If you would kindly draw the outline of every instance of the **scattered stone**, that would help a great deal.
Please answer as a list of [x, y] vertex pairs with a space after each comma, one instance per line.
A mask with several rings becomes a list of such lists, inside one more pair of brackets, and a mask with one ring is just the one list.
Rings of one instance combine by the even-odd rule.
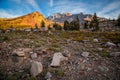
[[93, 39], [94, 42], [99, 42], [98, 39]]
[[98, 51], [103, 51], [103, 48], [98, 48]]
[[120, 43], [117, 44], [120, 49]]
[[111, 55], [109, 56], [116, 57], [120, 57], [120, 52], [113, 52], [109, 54]]
[[29, 48], [19, 48], [17, 49], [16, 49], [12, 52], [14, 56], [15, 55], [20, 57], [24, 57], [26, 55], [24, 54], [28, 52], [32, 50]]
[[59, 53], [55, 53], [53, 57], [52, 62], [50, 65], [50, 66], [54, 66], [55, 67], [60, 66], [60, 62], [66, 60], [68, 60], [68, 58], [63, 56], [62, 53], [58, 52]]
[[67, 50], [66, 50], [61, 54], [64, 56], [70, 58], [71, 56], [70, 52]]
[[83, 52], [81, 55], [86, 58], [89, 56], [89, 52]]
[[50, 79], [52, 76], [53, 75], [49, 72], [48, 71], [45, 77], [46, 80], [50, 80]]
[[37, 58], [37, 54], [36, 53], [32, 53], [31, 56], [32, 60], [33, 59]]
[[104, 71], [103, 72], [108, 70], [108, 68], [104, 66], [98, 66], [98, 68], [100, 71]]
[[42, 54], [48, 54], [47, 50], [45, 49], [43, 49], [42, 52]]
[[117, 45], [111, 42], [107, 42], [106, 45], [107, 46], [111, 47], [115, 47]]
[[30, 71], [32, 76], [35, 77], [40, 73], [43, 71], [43, 66], [40, 62], [34, 61], [31, 62], [31, 67]]

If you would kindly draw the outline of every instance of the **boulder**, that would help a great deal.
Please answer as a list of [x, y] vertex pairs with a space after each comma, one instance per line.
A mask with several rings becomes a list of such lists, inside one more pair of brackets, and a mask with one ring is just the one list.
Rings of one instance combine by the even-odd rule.
[[109, 54], [111, 55], [109, 56], [116, 57], [120, 57], [120, 52], [113, 52]]
[[71, 57], [71, 53], [67, 50], [66, 50], [62, 52], [62, 55], [69, 58]]
[[89, 52], [83, 52], [81, 55], [85, 58], [87, 58], [89, 56]]
[[37, 58], [37, 54], [36, 53], [32, 53], [31, 56], [32, 60], [33, 59]]
[[50, 66], [54, 66], [55, 67], [60, 66], [60, 62], [66, 60], [68, 60], [68, 58], [63, 56], [62, 53], [58, 52], [59, 53], [55, 53], [53, 56], [52, 63], [51, 62]]
[[31, 67], [30, 71], [32, 76], [35, 77], [40, 73], [43, 71], [43, 66], [40, 62], [36, 61], [32, 61], [31, 63]]
[[120, 49], [120, 43], [117, 44]]
[[46, 80], [50, 80], [50, 79], [52, 76], [50, 72], [47, 72], [46, 76], [45, 77]]
[[111, 42], [107, 42], [106, 45], [106, 46], [111, 47], [115, 47], [117, 45]]
[[99, 42], [99, 40], [97, 39], [93, 39], [94, 42]]
[[103, 48], [98, 48], [98, 51], [103, 51]]

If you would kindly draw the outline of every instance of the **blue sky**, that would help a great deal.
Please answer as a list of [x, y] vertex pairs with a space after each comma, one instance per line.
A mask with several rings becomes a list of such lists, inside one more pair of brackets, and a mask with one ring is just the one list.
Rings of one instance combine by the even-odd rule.
[[96, 12], [98, 16], [102, 17], [111, 18], [111, 19], [113, 18], [117, 18], [120, 13], [120, 0], [0, 0], [0, 17], [5, 18], [11, 18], [27, 14], [35, 11], [39, 11], [41, 13], [46, 17], [54, 13], [60, 13], [69, 12], [74, 14], [82, 12], [86, 14], [92, 14]]

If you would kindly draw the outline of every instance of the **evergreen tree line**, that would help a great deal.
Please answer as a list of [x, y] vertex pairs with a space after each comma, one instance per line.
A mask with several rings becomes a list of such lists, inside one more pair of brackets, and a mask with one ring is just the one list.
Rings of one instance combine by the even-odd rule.
[[[80, 30], [79, 18], [77, 16], [76, 20], [73, 20], [73, 21], [69, 23], [66, 19], [66, 21], [64, 21], [64, 30]], [[85, 21], [84, 25], [84, 29], [92, 28], [94, 30], [99, 30], [99, 22], [96, 14], [95, 12], [92, 20], [89, 25], [88, 22], [89, 21]]]
[[64, 22], [64, 28], [63, 26], [64, 30], [80, 30], [79, 19], [80, 18], [76, 17], [76, 20], [71, 21], [70, 24], [66, 19]]

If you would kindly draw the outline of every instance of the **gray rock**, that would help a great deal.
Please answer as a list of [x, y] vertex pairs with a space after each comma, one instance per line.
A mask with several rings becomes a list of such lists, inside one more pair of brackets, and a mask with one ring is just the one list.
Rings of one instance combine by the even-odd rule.
[[102, 51], [104, 49], [102, 48], [98, 48], [98, 51]]
[[117, 44], [120, 49], [120, 43]]
[[62, 55], [66, 57], [70, 58], [71, 56], [70, 52], [68, 50], [64, 50], [66, 51], [62, 52]]
[[31, 62], [31, 67], [30, 71], [32, 76], [35, 77], [40, 73], [43, 71], [43, 66], [40, 62], [34, 61]]
[[109, 56], [116, 57], [120, 57], [120, 52], [113, 52], [109, 54], [111, 55]]
[[106, 45], [107, 46], [111, 47], [115, 47], [117, 45], [111, 42], [107, 42]]
[[32, 53], [31, 56], [32, 60], [33, 59], [37, 58], [37, 54], [36, 53]]
[[99, 42], [98, 39], [93, 39], [94, 42]]
[[53, 57], [52, 62], [50, 65], [51, 66], [57, 67], [55, 66], [60, 66], [60, 62], [66, 60], [68, 60], [68, 58], [63, 56], [62, 53], [58, 52], [59, 53], [55, 53]]
[[53, 75], [49, 72], [48, 71], [45, 77], [46, 80], [50, 80], [50, 79], [52, 76]]
[[86, 58], [89, 56], [89, 52], [83, 52], [81, 55]]
[[103, 72], [108, 70], [108, 68], [104, 66], [98, 66], [98, 68], [100, 71], [104, 71]]

